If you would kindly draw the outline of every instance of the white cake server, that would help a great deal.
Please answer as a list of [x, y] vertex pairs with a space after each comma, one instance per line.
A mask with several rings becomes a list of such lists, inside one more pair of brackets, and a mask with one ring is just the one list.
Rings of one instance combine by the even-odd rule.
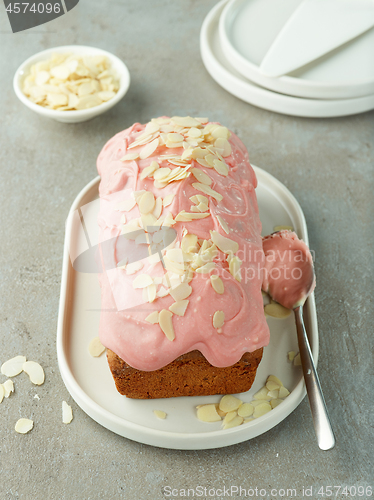
[[264, 75], [274, 77], [285, 75], [311, 62], [357, 37], [374, 26], [374, 0], [303, 0], [286, 23], [273, 42], [261, 63], [260, 70]]

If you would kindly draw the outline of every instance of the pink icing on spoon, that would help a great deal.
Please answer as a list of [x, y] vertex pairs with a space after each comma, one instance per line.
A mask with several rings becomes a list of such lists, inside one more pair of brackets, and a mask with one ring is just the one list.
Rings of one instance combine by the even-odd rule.
[[295, 233], [287, 230], [283, 230], [272, 234], [263, 238], [263, 248], [265, 255], [265, 263], [262, 289], [266, 292], [276, 301], [288, 309], [292, 309], [303, 304], [308, 296], [313, 290], [315, 286], [315, 280], [312, 257], [308, 247], [303, 241], [299, 240]]

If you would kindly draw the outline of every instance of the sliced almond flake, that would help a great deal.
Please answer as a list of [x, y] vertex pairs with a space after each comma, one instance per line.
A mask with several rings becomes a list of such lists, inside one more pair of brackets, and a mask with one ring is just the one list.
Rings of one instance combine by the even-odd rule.
[[173, 314], [169, 311], [164, 309], [162, 309], [159, 314], [159, 324], [161, 329], [167, 338], [168, 340], [172, 341], [175, 339], [175, 335], [173, 326], [172, 319]]
[[16, 432], [21, 434], [25, 434], [32, 430], [34, 424], [32, 420], [23, 418], [21, 418], [16, 422], [15, 429]]
[[281, 399], [272, 399], [270, 402], [270, 406], [271, 404], [272, 409], [276, 408], [279, 404], [283, 402], [283, 400]]
[[64, 424], [69, 424], [73, 419], [73, 414], [71, 406], [68, 405], [66, 401], [63, 401], [62, 404], [62, 420]]
[[15, 357], [10, 359], [2, 364], [1, 369], [1, 373], [6, 376], [9, 377], [13, 377], [19, 374], [23, 371], [23, 365], [26, 361], [26, 357], [24, 356], [17, 356]]
[[176, 216], [175, 220], [178, 221], [189, 221], [197, 219], [202, 219], [210, 216], [210, 213], [200, 213], [186, 212], [183, 210]]
[[167, 415], [167, 413], [161, 410], [154, 410], [153, 412], [157, 418], [162, 419], [166, 419]]
[[253, 415], [253, 418], [258, 418], [269, 412], [272, 408], [270, 404], [266, 402], [260, 404], [255, 407]]
[[235, 254], [239, 249], [239, 244], [235, 241], [225, 237], [218, 232], [213, 230], [214, 231], [210, 231], [212, 241], [221, 251], [227, 254]]
[[202, 133], [202, 130], [196, 127], [192, 127], [187, 131], [187, 135], [190, 137], [197, 138], [201, 137]]
[[194, 176], [197, 180], [199, 182], [205, 185], [206, 185], [210, 186], [212, 183], [212, 179], [206, 174], [201, 170], [197, 168], [192, 168], [191, 171]]
[[224, 424], [223, 429], [224, 430], [236, 427], [242, 424], [244, 420], [242, 417], [238, 416], [235, 417], [235, 418], [228, 423]]
[[185, 149], [181, 156], [181, 160], [183, 161], [184, 160], [191, 159], [193, 150], [193, 148], [189, 147], [186, 148], [188, 149]]
[[154, 122], [151, 122], [147, 123], [145, 128], [144, 133], [149, 134], [153, 134], [159, 131], [160, 129], [160, 123]]
[[134, 199], [127, 199], [129, 200], [124, 200], [115, 204], [114, 206], [114, 210], [119, 211], [123, 211], [128, 212], [132, 210], [136, 204], [136, 200]]
[[170, 123], [170, 118], [166, 118], [161, 117], [157, 118], [154, 118], [150, 121], [162, 125]]
[[274, 381], [270, 380], [267, 380], [266, 384], [265, 384], [267, 388], [269, 391], [273, 391], [279, 389], [281, 386]]
[[127, 147], [130, 149], [146, 144], [151, 141], [154, 136], [154, 134], [143, 134], [139, 137]]
[[217, 215], [217, 219], [219, 223], [222, 228], [226, 233], [227, 234], [229, 234], [230, 230], [226, 222], [221, 216]]
[[273, 399], [277, 399], [279, 396], [279, 390], [272, 390], [267, 393], [267, 394], [269, 398]]
[[168, 176], [170, 174], [171, 170], [171, 169], [167, 167], [162, 167], [164, 168], [159, 168], [154, 174], [154, 179], [157, 180], [162, 180]]
[[151, 303], [156, 299], [157, 295], [157, 288], [155, 284], [152, 284], [143, 289], [144, 295], [144, 300], [147, 302]]
[[212, 287], [216, 293], [221, 294], [225, 293], [224, 292], [224, 284], [222, 280], [219, 276], [215, 275], [211, 275], [210, 278], [211, 283]]
[[139, 155], [140, 159], [145, 159], [151, 156], [156, 150], [159, 144], [159, 142], [158, 137], [151, 142], [144, 146]]
[[175, 116], [171, 118], [172, 123], [173, 123], [182, 127], [197, 127], [201, 126], [201, 123], [197, 120], [189, 116], [185, 117], [184, 117]]
[[241, 281], [241, 265], [242, 261], [236, 256], [233, 256], [229, 263], [229, 270], [232, 276], [240, 283]]
[[282, 387], [280, 387], [279, 392], [279, 398], [282, 399], [287, 397], [290, 393], [284, 386]]
[[191, 157], [196, 160], [198, 158], [206, 158], [204, 157], [208, 154], [207, 150], [204, 149], [200, 147], [195, 147], [192, 152]]
[[238, 412], [236, 411], [233, 411], [226, 413], [223, 420], [223, 425], [225, 425], [232, 421], [234, 418], [238, 416]]
[[167, 140], [165, 146], [168, 148], [173, 149], [182, 148], [183, 146], [183, 142], [174, 142]]
[[269, 375], [267, 379], [267, 382], [272, 381], [276, 383], [280, 388], [281, 386], [282, 388], [283, 384], [280, 379], [273, 375]]
[[156, 161], [152, 161], [151, 164], [143, 169], [140, 176], [140, 179], [143, 180], [147, 177], [150, 177], [158, 168], [159, 170], [159, 165]]
[[219, 405], [220, 410], [226, 413], [236, 410], [244, 403], [239, 399], [234, 396], [230, 395], [226, 395], [221, 398]]
[[231, 155], [232, 151], [231, 145], [230, 144], [228, 140], [223, 138], [217, 138], [214, 144], [215, 147], [223, 150], [221, 154], [222, 154], [223, 157], [227, 157]]
[[196, 183], [192, 183], [192, 186], [197, 190], [212, 197], [218, 201], [222, 201], [223, 197], [221, 194], [215, 191], [208, 186], [204, 184], [198, 182]]
[[229, 169], [227, 165], [225, 163], [218, 159], [215, 159], [213, 163], [213, 167], [217, 173], [218, 173], [223, 176], [227, 176], [228, 175]]
[[151, 276], [147, 274], [140, 274], [134, 279], [133, 284], [133, 288], [136, 289], [140, 288], [144, 288], [152, 284], [153, 284], [153, 280]]
[[188, 298], [191, 295], [192, 291], [192, 287], [186, 283], [182, 283], [170, 290], [170, 294], [175, 301], [178, 302]]
[[145, 189], [141, 189], [143, 190], [133, 191], [131, 194], [131, 195], [136, 201], [136, 203], [139, 203], [139, 201], [142, 196], [146, 191]]
[[268, 401], [271, 399], [268, 395], [268, 391], [269, 392], [266, 386], [263, 386], [259, 391], [254, 394], [253, 399], [256, 400], [263, 400]]
[[207, 154], [205, 158], [206, 163], [209, 165], [209, 168], [214, 168], [214, 161], [218, 160], [217, 159], [217, 157], [213, 154]]
[[172, 202], [175, 196], [175, 193], [171, 193], [171, 194], [165, 196], [163, 200], [163, 206], [165, 207], [169, 206]]
[[154, 227], [157, 220], [155, 216], [153, 214], [149, 213], [150, 214], [142, 214], [141, 217], [141, 224], [143, 228], [143, 229], [147, 230], [148, 227]]
[[157, 292], [157, 297], [161, 298], [167, 296], [169, 294], [169, 290], [166, 288], [162, 286]]
[[207, 263], [206, 263], [202, 266], [195, 269], [196, 273], [203, 274], [209, 274], [216, 266], [214, 262], [209, 262]]
[[229, 131], [226, 127], [222, 126], [218, 126], [210, 131], [211, 134], [215, 139], [220, 138], [228, 139], [229, 135]]
[[169, 309], [172, 313], [177, 315], [180, 316], [184, 316], [186, 310], [189, 302], [189, 300], [181, 300], [183, 301], [174, 302], [169, 308]]
[[294, 366], [301, 366], [301, 360], [300, 353], [297, 353], [293, 361]]
[[287, 353], [288, 359], [290, 362], [294, 362], [293, 361], [296, 355], [296, 352], [294, 351], [290, 351]]
[[169, 159], [168, 162], [169, 163], [176, 166], [183, 167], [192, 166], [187, 162], [179, 160]]
[[131, 275], [134, 274], [140, 270], [144, 267], [144, 264], [142, 262], [138, 261], [139, 262], [134, 262], [127, 265], [126, 268], [126, 273], [127, 275]]
[[273, 302], [271, 303], [266, 305], [264, 308], [265, 313], [269, 316], [279, 319], [284, 319], [288, 317], [291, 313], [291, 311], [280, 304]]
[[168, 141], [175, 143], [178, 143], [183, 141], [184, 139], [183, 135], [182, 135], [178, 133], [169, 133], [167, 137]]
[[217, 329], [222, 327], [224, 323], [225, 319], [225, 315], [223, 311], [216, 311], [213, 316], [213, 327]]
[[144, 233], [140, 233], [135, 239], [135, 243], [136, 245], [145, 244], [149, 244], [149, 237], [148, 233], [142, 232]]
[[146, 191], [139, 200], [138, 205], [140, 212], [144, 215], [149, 213], [153, 211], [155, 207], [155, 198], [152, 192], [148, 191]]
[[168, 182], [172, 182], [182, 180], [189, 177], [192, 174], [186, 170], [188, 169], [186, 167], [185, 169], [181, 169], [183, 170], [176, 176], [168, 181]]
[[160, 217], [163, 209], [163, 201], [162, 197], [157, 197], [155, 202], [155, 206], [153, 210], [152, 215], [157, 219]]
[[206, 168], [212, 168], [212, 166], [208, 164], [208, 162], [204, 159], [206, 158], [197, 158], [196, 161], [202, 166]]
[[168, 184], [167, 182], [163, 182], [156, 180], [154, 182], [154, 187], [157, 189], [161, 189], [165, 188]]
[[136, 160], [139, 156], [139, 154], [137, 153], [129, 153], [125, 155], [119, 160], [122, 161], [131, 161]]
[[177, 177], [180, 173], [184, 171], [179, 165], [178, 167], [172, 170], [171, 171], [163, 180], [163, 182], [169, 182], [173, 179]]
[[2, 385], [3, 385], [4, 393], [5, 398], [7, 398], [11, 395], [10, 394], [14, 392], [14, 384], [12, 380], [11, 379], [7, 379]]
[[168, 213], [167, 213], [165, 218], [162, 224], [162, 226], [166, 226], [170, 227], [176, 224], [176, 222], [173, 218], [172, 214], [170, 212]]
[[88, 349], [89, 353], [92, 357], [99, 357], [106, 349], [101, 342], [98, 336], [96, 336], [90, 341]]
[[115, 96], [115, 92], [113, 91], [99, 91], [97, 94], [100, 99], [105, 102], [109, 101], [111, 99]]
[[217, 412], [216, 408], [214, 404], [206, 404], [208, 405], [203, 405], [198, 408], [197, 411], [197, 418], [202, 421], [205, 422], [212, 422], [221, 421], [221, 417], [220, 416]]
[[239, 407], [238, 411], [238, 415], [244, 418], [252, 416], [252, 415], [254, 411], [254, 406], [250, 403], [245, 403]]
[[197, 249], [197, 236], [193, 234], [187, 234], [182, 238], [181, 243], [181, 247], [183, 251], [187, 253], [191, 252], [195, 252]]
[[172, 272], [181, 276], [185, 273], [185, 268], [184, 264], [169, 260], [167, 257], [164, 257], [163, 261], [166, 269], [171, 272]]
[[201, 123], [201, 124], [205, 124], [209, 122], [209, 119], [205, 117], [195, 117], [195, 120]]
[[36, 385], [41, 385], [44, 383], [45, 377], [44, 371], [40, 364], [36, 362], [32, 361], [26, 361], [23, 365], [23, 370], [29, 377], [31, 382]]
[[144, 320], [151, 324], [157, 324], [159, 320], [159, 313], [158, 311], [154, 311], [148, 315]]
[[291, 226], [283, 225], [277, 225], [279, 226], [274, 226], [273, 231], [276, 232], [283, 230], [287, 230], [292, 231], [295, 229]]
[[5, 395], [5, 392], [2, 384], [0, 384], [0, 404], [3, 400]]

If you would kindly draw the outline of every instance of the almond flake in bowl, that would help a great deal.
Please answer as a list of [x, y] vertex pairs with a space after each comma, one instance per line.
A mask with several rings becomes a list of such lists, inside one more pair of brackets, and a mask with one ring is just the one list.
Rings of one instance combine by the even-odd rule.
[[85, 46], [76, 46], [72, 45], [49, 49], [32, 56], [19, 67], [14, 78], [13, 85], [17, 96], [26, 106], [44, 116], [49, 117], [61, 122], [74, 123], [88, 120], [106, 111], [115, 105], [124, 96], [128, 89], [130, 81], [128, 69], [122, 61], [112, 54], [103, 50]]

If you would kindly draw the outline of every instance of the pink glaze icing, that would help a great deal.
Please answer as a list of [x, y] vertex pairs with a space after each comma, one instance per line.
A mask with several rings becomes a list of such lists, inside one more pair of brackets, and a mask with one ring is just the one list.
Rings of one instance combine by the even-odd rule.
[[263, 281], [263, 290], [268, 293], [276, 301], [285, 307], [291, 309], [304, 303], [307, 297], [313, 290], [315, 286], [315, 280], [313, 268], [313, 259], [308, 247], [303, 241], [298, 239], [297, 235], [293, 232], [287, 230], [283, 230], [272, 234], [263, 238], [263, 248], [265, 255], [265, 261]]
[[[135, 298], [142, 298], [142, 290], [133, 289], [132, 282], [138, 274], [145, 273], [155, 276], [164, 275], [164, 270], [161, 263], [151, 264], [145, 261], [143, 269], [134, 275], [127, 275], [125, 271], [117, 268], [101, 274], [99, 278], [102, 292], [102, 307], [99, 332], [101, 342], [133, 367], [145, 371], [157, 370], [183, 354], [198, 349], [212, 365], [219, 367], [231, 366], [237, 362], [245, 352], [251, 352], [269, 344], [269, 331], [265, 318], [261, 291], [262, 277], [258, 270], [264, 266], [264, 255], [262, 250], [261, 227], [255, 191], [257, 180], [248, 160], [248, 155], [245, 146], [233, 133], [229, 139], [233, 153], [225, 159], [230, 168], [229, 175], [225, 177], [193, 161], [193, 165], [206, 172], [213, 180], [212, 188], [224, 196], [221, 203], [209, 196], [211, 216], [204, 219], [178, 223], [174, 226], [180, 242], [184, 228], [201, 238], [210, 239], [210, 230], [215, 230], [240, 244], [238, 255], [243, 262], [241, 268], [242, 282], [238, 282], [229, 272], [225, 254], [220, 252], [214, 260], [225, 287], [224, 295], [219, 295], [213, 289], [208, 275], [195, 274], [191, 282], [192, 294], [188, 297], [189, 303], [184, 316], [172, 315], [175, 337], [173, 341], [168, 340], [158, 324], [152, 325], [144, 320], [152, 311], [166, 309], [174, 302], [170, 294], [153, 302], [130, 307]], [[100, 241], [111, 239], [114, 243], [121, 232], [121, 212], [113, 210], [114, 202], [119, 202], [125, 189], [140, 190], [151, 190], [156, 197], [176, 193], [171, 205], [165, 208], [163, 212], [170, 211], [174, 217], [182, 210], [190, 212], [191, 203], [189, 197], [200, 193], [193, 188], [192, 183], [197, 181], [191, 176], [184, 180], [170, 183], [163, 189], [156, 189], [151, 178], [140, 180], [139, 173], [155, 159], [163, 167], [176, 168], [166, 162], [158, 159], [158, 155], [173, 152], [182, 154], [183, 148], [171, 150], [161, 146], [148, 159], [125, 162], [119, 160], [126, 154], [140, 149], [126, 149], [146, 127], [138, 123], [110, 139], [99, 154], [97, 165], [101, 180], [99, 191], [101, 207], [99, 215]], [[224, 311], [225, 321], [220, 334], [212, 325], [213, 314], [218, 310]], [[116, 295], [123, 290], [122, 296], [130, 308], [118, 310], [113, 294], [114, 289]], [[217, 219], [218, 214], [226, 221], [231, 230], [229, 236], [224, 232]], [[139, 211], [136, 205], [131, 211], [126, 213], [127, 221], [139, 217]], [[110, 258], [117, 264], [116, 244], [113, 243]]]

